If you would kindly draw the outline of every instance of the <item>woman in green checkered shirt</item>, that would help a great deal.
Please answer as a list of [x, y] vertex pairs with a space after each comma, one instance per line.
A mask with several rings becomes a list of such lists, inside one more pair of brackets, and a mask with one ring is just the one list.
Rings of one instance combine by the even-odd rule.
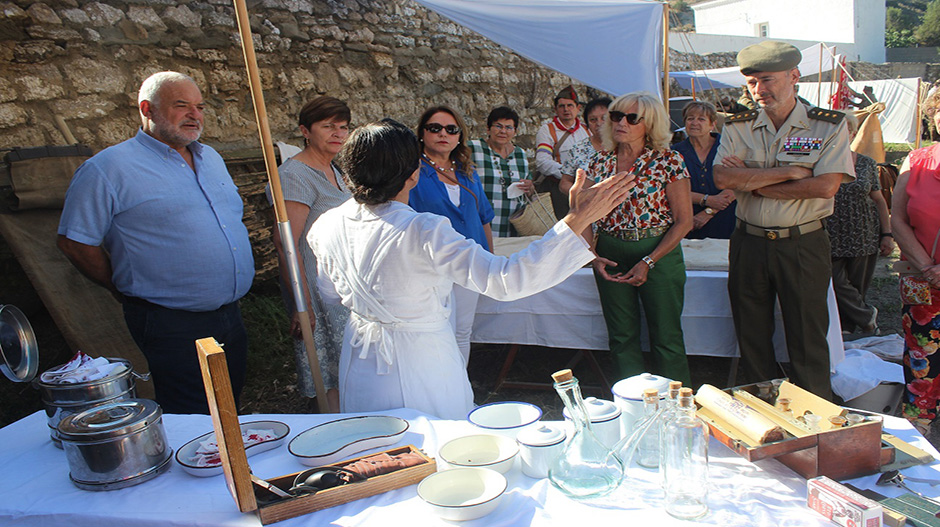
[[492, 110], [487, 119], [487, 138], [469, 141], [473, 162], [481, 179], [484, 191], [492, 203], [495, 214], [491, 224], [493, 237], [508, 237], [516, 234], [509, 221], [510, 216], [520, 205], [520, 200], [510, 199], [507, 195], [507, 190], [511, 184], [519, 182], [520, 190], [531, 195], [535, 188], [531, 180], [525, 151], [511, 143], [518, 129], [519, 118], [517, 113], [508, 107], [502, 106]]

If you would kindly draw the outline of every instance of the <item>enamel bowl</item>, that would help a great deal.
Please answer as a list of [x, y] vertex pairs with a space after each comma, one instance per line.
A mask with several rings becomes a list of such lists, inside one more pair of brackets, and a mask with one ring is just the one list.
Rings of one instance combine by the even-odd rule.
[[431, 474], [418, 484], [417, 493], [442, 519], [453, 521], [463, 521], [476, 519], [484, 516], [496, 509], [507, 487], [507, 479], [497, 471], [484, 468], [460, 468]]
[[303, 464], [309, 466], [317, 466], [328, 465], [347, 458], [353, 454], [374, 448], [397, 443], [409, 428], [408, 422], [400, 418], [389, 416], [358, 416], [330, 421], [311, 428], [301, 433], [291, 440], [288, 446], [289, 451]]
[[[221, 463], [205, 466], [196, 466], [189, 461], [195, 456], [201, 442], [211, 439], [216, 433], [209, 432], [190, 441], [178, 449], [175, 456], [178, 464], [189, 474], [199, 477], [209, 477], [218, 475], [223, 473], [223, 468]], [[239, 424], [242, 431], [251, 430], [274, 430], [275, 439], [254, 444], [245, 448], [246, 456], [250, 456], [279, 447], [291, 431], [287, 424], [277, 421], [253, 421]]]
[[514, 439], [521, 430], [539, 421], [542, 415], [541, 409], [533, 404], [522, 402], [507, 401], [486, 404], [477, 407], [469, 413], [467, 419], [474, 425], [489, 433], [499, 434]]
[[440, 449], [438, 453], [439, 458], [445, 462], [446, 466], [440, 468], [460, 468], [471, 467], [491, 469], [503, 474], [510, 470], [519, 451], [519, 447], [515, 440], [499, 435], [480, 434], [461, 437], [445, 443]]

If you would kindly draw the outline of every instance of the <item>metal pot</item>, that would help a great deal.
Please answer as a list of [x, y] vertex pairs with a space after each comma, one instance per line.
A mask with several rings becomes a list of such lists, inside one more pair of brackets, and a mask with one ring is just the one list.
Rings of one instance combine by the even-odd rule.
[[135, 378], [145, 380], [149, 379], [149, 374], [142, 375], [134, 372], [130, 361], [118, 358], [107, 358], [111, 363], [123, 363], [124, 369], [119, 372], [99, 380], [70, 384], [50, 384], [37, 379], [32, 383], [40, 392], [45, 408], [52, 441], [57, 447], [62, 448], [56, 429], [59, 423], [66, 417], [83, 411], [97, 405], [136, 398]]
[[162, 421], [162, 411], [156, 402], [144, 399], [131, 399], [98, 405], [66, 417], [58, 425], [58, 434], [67, 457], [70, 470], [70, 478], [74, 485], [85, 490], [113, 490], [135, 485], [156, 477], [167, 469], [173, 452], [168, 443]]

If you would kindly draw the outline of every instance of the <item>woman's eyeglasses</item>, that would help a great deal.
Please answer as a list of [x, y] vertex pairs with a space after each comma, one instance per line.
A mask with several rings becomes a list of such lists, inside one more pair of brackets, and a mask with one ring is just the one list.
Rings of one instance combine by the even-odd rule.
[[512, 125], [504, 125], [497, 123], [491, 125], [496, 128], [496, 129], [500, 131], [513, 132], [516, 128]]
[[447, 125], [445, 126], [438, 123], [429, 123], [424, 126], [424, 130], [430, 133], [434, 133], [435, 134], [440, 132], [443, 130], [450, 135], [457, 135], [461, 132], [459, 126], [455, 125]]
[[633, 125], [638, 125], [645, 118], [636, 113], [626, 113], [618, 111], [609, 111], [609, 115], [610, 119], [613, 123], [618, 123], [626, 117], [628, 124]]

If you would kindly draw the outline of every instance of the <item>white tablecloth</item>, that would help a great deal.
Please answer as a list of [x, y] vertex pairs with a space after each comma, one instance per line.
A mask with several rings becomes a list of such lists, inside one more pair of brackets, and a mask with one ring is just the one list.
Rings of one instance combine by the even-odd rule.
[[[222, 477], [198, 478], [188, 475], [174, 462], [167, 472], [150, 481], [129, 488], [105, 492], [80, 491], [69, 482], [66, 455], [49, 442], [45, 413], [39, 412], [0, 430], [0, 525], [92, 527], [113, 526], [153, 527], [178, 526], [260, 526], [255, 515], [239, 513]], [[773, 459], [751, 464], [712, 439], [710, 447], [709, 514], [697, 523], [723, 526], [830, 526], [825, 519], [805, 507], [806, 481]], [[587, 520], [596, 525], [691, 525], [671, 518], [662, 510], [661, 497], [656, 492], [645, 498], [625, 485], [606, 498], [585, 502], [572, 501], [546, 481], [524, 477], [517, 466], [508, 475], [509, 489], [494, 513], [464, 526], [537, 526], [582, 525]], [[334, 525], [349, 526], [454, 525], [435, 517], [417, 495], [414, 485], [278, 523], [282, 527]], [[407, 419], [411, 427], [398, 445], [413, 444], [435, 457], [439, 446], [451, 439], [475, 431], [467, 422], [439, 421], [411, 410], [400, 409], [385, 413]], [[254, 474], [267, 479], [307, 469], [291, 457], [285, 445], [249, 458]], [[169, 442], [174, 449], [213, 428], [209, 416], [165, 415], [164, 420]], [[339, 416], [307, 415], [250, 415], [241, 420], [277, 419], [291, 426], [289, 439], [306, 429]], [[886, 418], [884, 426], [896, 435], [940, 457], [936, 451], [902, 419]], [[914, 467], [903, 471], [910, 476], [940, 478], [936, 463], [931, 466]], [[940, 496], [940, 489], [912, 482], [909, 486], [934, 497]], [[875, 475], [851, 481], [859, 487], [874, 488]], [[875, 490], [887, 496], [901, 495], [900, 489], [879, 487]], [[628, 473], [635, 477], [649, 474], [635, 467]]]
[[[472, 342], [483, 343], [533, 345], [560, 348], [599, 350], [608, 350], [608, 337], [592, 269], [583, 268], [557, 286], [532, 296], [509, 302], [502, 302], [481, 296], [478, 304], [473, 327]], [[701, 271], [689, 270], [687, 274], [684, 307], [681, 321], [687, 354], [726, 357], [739, 356], [727, 288], [728, 273], [724, 271]], [[828, 336], [831, 364], [838, 364], [845, 357], [840, 324], [833, 290], [830, 285], [828, 303], [830, 321]], [[787, 355], [781, 315], [778, 308], [774, 344], [779, 362], [787, 362]], [[644, 320], [642, 327], [645, 348], [648, 341]]]

